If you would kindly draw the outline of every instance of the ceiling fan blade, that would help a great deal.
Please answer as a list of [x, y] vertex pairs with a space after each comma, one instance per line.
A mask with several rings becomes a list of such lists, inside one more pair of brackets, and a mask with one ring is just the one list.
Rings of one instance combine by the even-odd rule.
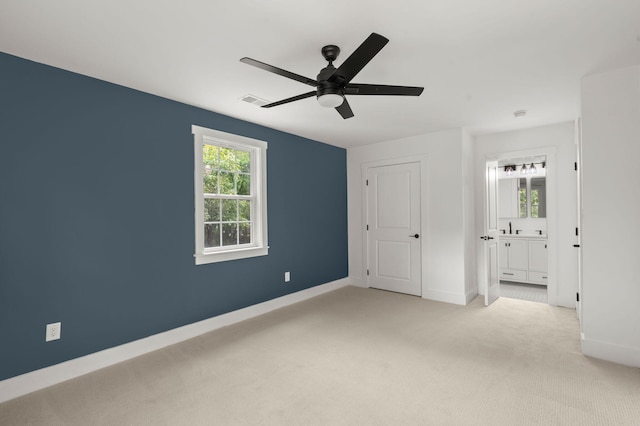
[[400, 86], [367, 84], [348, 84], [345, 88], [345, 94], [354, 95], [388, 95], [411, 96], [418, 96], [424, 91], [424, 87]]
[[256, 67], [276, 74], [311, 86], [316, 87], [317, 85], [317, 81], [282, 69], [247, 57], [244, 57], [239, 60], [242, 62]]
[[269, 104], [263, 105], [262, 108], [270, 108], [272, 107], [281, 105], [299, 100], [307, 98], [314, 96], [316, 96], [317, 92], [316, 91], [313, 91], [306, 93], [289, 98], [271, 103]]
[[340, 66], [328, 80], [340, 84], [347, 83], [353, 79], [362, 69], [389, 41], [388, 39], [376, 33], [372, 33]]
[[354, 115], [348, 102], [346, 98], [345, 98], [342, 104], [339, 106], [335, 108], [340, 114], [343, 118], [343, 119], [347, 119], [353, 117]]

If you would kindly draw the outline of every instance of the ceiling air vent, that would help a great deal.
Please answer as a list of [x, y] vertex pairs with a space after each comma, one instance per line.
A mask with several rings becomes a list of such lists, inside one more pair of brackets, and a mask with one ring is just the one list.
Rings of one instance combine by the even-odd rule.
[[248, 94], [241, 97], [240, 100], [257, 106], [261, 106], [265, 105], [269, 103], [270, 102], [264, 99], [263, 99], [251, 94]]

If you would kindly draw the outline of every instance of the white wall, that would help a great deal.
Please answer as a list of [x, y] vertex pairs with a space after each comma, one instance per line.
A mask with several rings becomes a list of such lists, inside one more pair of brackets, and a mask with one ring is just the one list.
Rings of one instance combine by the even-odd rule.
[[463, 194], [463, 224], [465, 231], [465, 291], [469, 302], [478, 292], [476, 274], [477, 257], [475, 247], [480, 235], [475, 226], [475, 208], [476, 210], [475, 196], [474, 141], [472, 137], [463, 131], [462, 150], [462, 172]]
[[427, 157], [427, 188], [423, 188], [423, 194], [428, 198], [421, 203], [425, 207], [421, 213], [426, 228], [422, 229], [423, 282], [422, 297], [454, 303], [465, 304], [476, 295], [475, 275], [465, 273], [473, 267], [475, 245], [469, 242], [469, 236], [474, 234], [472, 217], [473, 201], [469, 193], [470, 185], [463, 184], [472, 178], [465, 175], [472, 152], [471, 140], [461, 128], [360, 147], [347, 149], [349, 241], [349, 275], [353, 282], [366, 287], [366, 265], [364, 241], [363, 183], [362, 164], [391, 159]]
[[[577, 251], [573, 246], [577, 241], [575, 233], [577, 211], [576, 202], [576, 179], [574, 165], [576, 153], [574, 122], [559, 124], [517, 131], [477, 136], [475, 140], [475, 160], [476, 228], [483, 233], [484, 216], [483, 205], [484, 168], [487, 157], [500, 158], [507, 158], [511, 156], [547, 155], [548, 191], [548, 215], [547, 224], [549, 251], [549, 304], [575, 308], [577, 285]], [[486, 268], [484, 262], [477, 262], [478, 283], [481, 291], [486, 275]], [[477, 252], [482, 254], [482, 241], [478, 239], [475, 243]]]
[[584, 338], [582, 346], [584, 354], [626, 364], [640, 367], [640, 277], [639, 273], [640, 211], [638, 167], [640, 160], [640, 65], [586, 77], [582, 81], [582, 177], [583, 232], [582, 236], [583, 270], [582, 312]]

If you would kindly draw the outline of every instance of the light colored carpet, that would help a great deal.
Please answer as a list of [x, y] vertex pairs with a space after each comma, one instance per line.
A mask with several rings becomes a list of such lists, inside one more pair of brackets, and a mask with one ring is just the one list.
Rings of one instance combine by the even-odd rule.
[[8, 402], [0, 405], [0, 424], [5, 425], [632, 425], [640, 425], [640, 370], [581, 356], [575, 311], [531, 302], [502, 298], [486, 309], [478, 298], [465, 307], [370, 289], [346, 288], [252, 319]]

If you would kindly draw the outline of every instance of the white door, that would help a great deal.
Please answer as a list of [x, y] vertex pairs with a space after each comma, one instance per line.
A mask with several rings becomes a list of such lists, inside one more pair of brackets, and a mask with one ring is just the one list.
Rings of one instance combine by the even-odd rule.
[[420, 210], [420, 162], [371, 167], [367, 170], [368, 230], [368, 282], [370, 287], [419, 296], [421, 295], [421, 259]]
[[488, 306], [500, 297], [499, 277], [499, 264], [498, 231], [499, 226], [498, 219], [498, 166], [497, 161], [487, 161], [486, 166], [485, 205], [485, 218], [484, 235], [481, 237], [484, 241], [484, 252], [487, 276], [486, 279], [484, 292], [485, 296], [485, 306]]

